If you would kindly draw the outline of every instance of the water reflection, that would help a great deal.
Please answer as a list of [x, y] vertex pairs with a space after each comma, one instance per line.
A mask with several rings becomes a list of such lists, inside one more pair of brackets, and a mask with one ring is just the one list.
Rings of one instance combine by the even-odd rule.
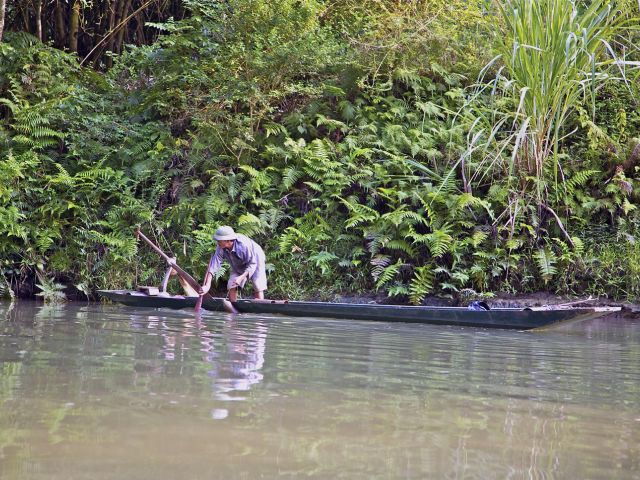
[[[245, 326], [239, 328], [235, 320], [231, 320], [223, 325], [222, 332], [223, 343], [227, 349], [226, 356], [229, 361], [221, 363], [212, 363], [212, 369], [207, 372], [208, 376], [214, 379], [213, 390], [216, 399], [225, 401], [246, 400], [246, 395], [233, 395], [233, 392], [248, 392], [252, 386], [261, 382], [265, 376], [261, 373], [264, 362], [266, 342], [268, 329], [265, 323], [257, 321], [249, 329]], [[219, 416], [223, 413], [219, 411], [216, 415]]]
[[[201, 361], [209, 364], [208, 377], [212, 379], [212, 390], [218, 400], [243, 400], [244, 396], [233, 396], [229, 394], [235, 391], [245, 392], [264, 378], [260, 371], [263, 367], [268, 329], [266, 323], [258, 321], [247, 324], [240, 324], [231, 316], [219, 324], [209, 324], [200, 317], [175, 317], [170, 318], [153, 315], [130, 314], [132, 328], [151, 336], [159, 336], [163, 342], [158, 351], [165, 363], [159, 364], [153, 372], [157, 374], [167, 370], [170, 366], [167, 362], [189, 363], [194, 347], [193, 342], [197, 340]], [[134, 367], [138, 371], [144, 371], [146, 362], [140, 362]]]
[[60, 308], [46, 308], [29, 303], [10, 307], [0, 302], [0, 479], [78, 478], [254, 478], [259, 477], [368, 478], [638, 478], [640, 462], [640, 322], [619, 320], [590, 324], [564, 332], [537, 334], [412, 325], [206, 314], [199, 318], [186, 311], [149, 310], [93, 305], [70, 305]]

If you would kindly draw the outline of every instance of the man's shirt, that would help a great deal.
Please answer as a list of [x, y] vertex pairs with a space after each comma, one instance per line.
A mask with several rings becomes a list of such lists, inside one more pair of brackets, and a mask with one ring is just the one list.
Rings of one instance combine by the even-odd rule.
[[209, 262], [208, 270], [213, 276], [219, 270], [222, 263], [225, 260], [229, 262], [231, 266], [232, 272], [239, 274], [248, 273], [248, 278], [252, 278], [258, 266], [260, 259], [264, 259], [264, 253], [261, 247], [254, 241], [242, 234], [238, 234], [233, 246], [230, 250], [223, 249], [218, 245]]

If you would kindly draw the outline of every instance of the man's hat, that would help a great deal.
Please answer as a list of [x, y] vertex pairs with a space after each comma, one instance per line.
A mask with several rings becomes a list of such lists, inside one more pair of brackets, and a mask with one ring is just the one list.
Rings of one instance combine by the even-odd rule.
[[216, 231], [213, 237], [216, 241], [235, 240], [238, 238], [232, 227], [226, 226], [220, 226]]

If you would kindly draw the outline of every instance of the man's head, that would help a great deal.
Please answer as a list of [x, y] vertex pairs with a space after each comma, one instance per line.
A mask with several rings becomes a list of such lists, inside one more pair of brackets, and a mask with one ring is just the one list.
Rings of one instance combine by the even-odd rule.
[[223, 249], [228, 250], [232, 249], [234, 241], [235, 240], [221, 240], [217, 242], [219, 246]]
[[231, 249], [235, 240], [237, 239], [237, 235], [231, 227], [227, 226], [220, 226], [216, 231], [213, 238], [215, 239], [220, 247], [227, 250]]

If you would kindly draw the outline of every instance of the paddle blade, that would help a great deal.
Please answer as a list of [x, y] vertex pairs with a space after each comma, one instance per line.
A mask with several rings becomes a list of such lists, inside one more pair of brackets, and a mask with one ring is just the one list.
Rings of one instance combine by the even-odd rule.
[[202, 307], [203, 297], [205, 296], [201, 295], [198, 298], [198, 299], [195, 306], [195, 311], [199, 313]]
[[229, 300], [223, 298], [222, 303], [223, 307], [226, 312], [234, 314], [240, 313], [237, 310]]

